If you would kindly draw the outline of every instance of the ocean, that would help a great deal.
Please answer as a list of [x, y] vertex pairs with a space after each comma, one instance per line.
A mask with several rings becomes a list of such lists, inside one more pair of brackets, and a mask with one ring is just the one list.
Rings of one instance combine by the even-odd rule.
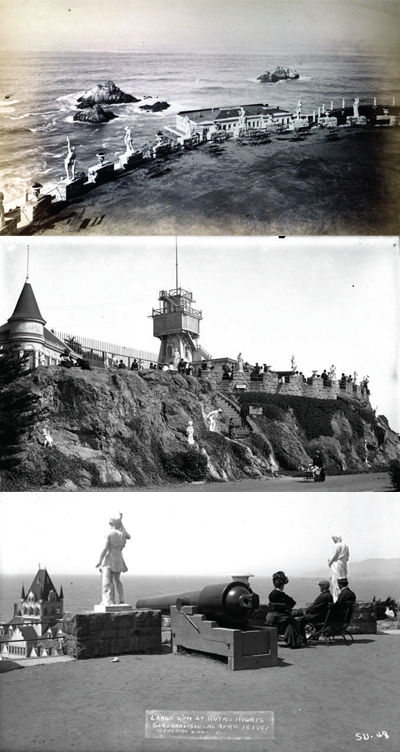
[[[194, 590], [199, 590], [206, 585], [214, 583], [229, 582], [231, 578], [221, 575], [211, 576], [138, 576], [127, 574], [122, 576], [126, 601], [134, 606], [140, 597], [173, 594]], [[58, 592], [62, 585], [64, 593], [64, 611], [73, 613], [93, 610], [94, 605], [101, 601], [101, 578], [99, 574], [89, 575], [53, 575], [49, 572], [54, 585]], [[373, 596], [385, 600], [389, 595], [400, 601], [400, 584], [398, 580], [366, 578], [350, 578], [350, 584], [360, 602], [372, 600]], [[2, 575], [0, 581], [0, 624], [13, 617], [13, 603], [19, 603], [22, 582], [27, 592], [35, 573], [28, 575]], [[318, 595], [320, 589], [315, 585], [321, 577], [292, 577], [284, 590], [296, 600], [297, 607], [303, 607]], [[270, 577], [255, 576], [250, 579], [251, 588], [260, 596], [261, 603], [268, 603], [268, 593], [273, 589]]]
[[[155, 139], [158, 129], [174, 123], [177, 111], [260, 102], [294, 111], [300, 98], [306, 114], [322, 106], [339, 105], [344, 98], [349, 105], [357, 95], [362, 103], [390, 103], [399, 92], [399, 60], [391, 57], [346, 53], [291, 53], [245, 54], [238, 50], [231, 54], [92, 52], [2, 52], [1, 57], [0, 101], [1, 153], [0, 185], [7, 205], [22, 196], [26, 185], [39, 181], [47, 191], [63, 178], [67, 135], [77, 150], [77, 173], [96, 163], [96, 152], [103, 150], [111, 161], [124, 151], [124, 127], [130, 125], [135, 148]], [[341, 129], [335, 134], [323, 130], [303, 135], [272, 136], [270, 143], [241, 145], [232, 140], [213, 151], [206, 146], [168, 158], [156, 171], [153, 163], [137, 169], [110, 184], [99, 187], [36, 229], [32, 233], [125, 235], [182, 234], [398, 234], [398, 207], [400, 160], [400, 133], [398, 128], [385, 129]], [[102, 125], [71, 122], [77, 97], [98, 83], [111, 80], [126, 93], [153, 99], [111, 107], [118, 118]], [[266, 70], [273, 70], [278, 63], [299, 71], [299, 79], [264, 85], [255, 79]], [[158, 99], [170, 103], [170, 108], [158, 114], [141, 112], [138, 105]]]

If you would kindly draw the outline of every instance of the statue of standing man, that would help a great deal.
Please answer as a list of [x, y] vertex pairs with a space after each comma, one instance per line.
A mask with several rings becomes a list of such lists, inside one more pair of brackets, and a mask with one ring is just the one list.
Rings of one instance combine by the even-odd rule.
[[75, 178], [76, 154], [75, 147], [71, 147], [70, 140], [68, 136], [67, 137], [68, 151], [67, 156], [65, 160], [65, 166], [67, 181], [73, 181]]
[[123, 588], [120, 578], [121, 572], [126, 572], [128, 569], [123, 558], [122, 553], [126, 543], [131, 537], [124, 527], [122, 521], [122, 513], [120, 512], [118, 518], [111, 518], [109, 522], [111, 529], [106, 538], [104, 547], [100, 555], [99, 561], [96, 565], [102, 573], [102, 606], [110, 606], [116, 604], [116, 595], [115, 590], [117, 590], [120, 604], [124, 604], [124, 597]]

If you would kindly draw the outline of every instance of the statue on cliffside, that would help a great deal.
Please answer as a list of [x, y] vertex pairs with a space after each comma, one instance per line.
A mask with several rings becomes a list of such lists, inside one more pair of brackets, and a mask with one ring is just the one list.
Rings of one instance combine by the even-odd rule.
[[222, 411], [222, 409], [216, 409], [218, 410], [211, 411], [207, 416], [208, 423], [210, 431], [215, 432], [216, 428], [216, 419]]
[[189, 419], [188, 424], [186, 431], [187, 436], [189, 445], [194, 445], [195, 443], [194, 438], [194, 434], [193, 421]]
[[134, 150], [134, 148], [132, 142], [131, 131], [129, 127], [127, 127], [129, 126], [125, 127], [125, 138], [124, 138], [126, 149], [126, 154], [129, 155], [133, 154]]
[[65, 160], [65, 166], [67, 181], [73, 181], [75, 178], [76, 154], [75, 147], [71, 147], [70, 140], [68, 136], [67, 137], [68, 151], [67, 156]]
[[296, 115], [297, 119], [299, 119], [301, 118], [302, 104], [302, 100], [299, 100], [297, 104], [296, 111]]
[[291, 364], [292, 372], [295, 373], [297, 366], [295, 361], [295, 357], [296, 356], [292, 355], [291, 360]]
[[178, 350], [177, 347], [174, 351], [173, 358], [173, 363], [174, 369], [178, 370], [178, 366], [180, 361], [180, 355]]
[[239, 353], [237, 357], [238, 365], [238, 372], [242, 372], [243, 374], [244, 368], [244, 360], [242, 354], [243, 353]]
[[116, 598], [115, 589], [117, 590], [120, 604], [124, 604], [124, 597], [123, 588], [120, 578], [121, 572], [126, 572], [128, 569], [122, 555], [122, 551], [126, 543], [131, 537], [124, 527], [122, 521], [122, 513], [120, 512], [118, 518], [111, 518], [109, 522], [111, 529], [106, 538], [104, 547], [100, 555], [99, 561], [96, 565], [102, 573], [102, 605], [107, 606], [116, 605]]
[[329, 376], [331, 380], [335, 380], [336, 378], [336, 367], [335, 365], [331, 365], [329, 373]]
[[4, 200], [4, 195], [1, 191], [0, 194], [0, 229], [3, 229], [5, 225], [5, 215], [3, 202]]

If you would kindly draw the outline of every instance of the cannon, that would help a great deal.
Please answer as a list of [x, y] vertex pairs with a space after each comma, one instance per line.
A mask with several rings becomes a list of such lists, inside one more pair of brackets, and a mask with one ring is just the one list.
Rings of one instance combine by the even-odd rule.
[[238, 581], [234, 581], [230, 583], [214, 584], [206, 586], [201, 591], [193, 591], [177, 594], [139, 599], [136, 604], [136, 608], [160, 609], [165, 614], [169, 615], [171, 607], [176, 606], [180, 612], [183, 606], [190, 606], [196, 608], [197, 613], [202, 614], [209, 620], [213, 620], [221, 627], [244, 627], [252, 614], [259, 606], [259, 596], [253, 592], [248, 584]]
[[273, 628], [254, 629], [248, 625], [250, 618], [259, 605], [259, 596], [253, 592], [248, 584], [234, 579], [234, 582], [208, 585], [201, 590], [163, 596], [144, 598], [137, 600], [136, 609], [160, 609], [162, 613], [171, 615], [171, 627], [172, 645], [174, 652], [182, 649], [223, 656], [227, 658], [229, 668], [233, 670], [260, 668], [277, 665], [277, 631]]

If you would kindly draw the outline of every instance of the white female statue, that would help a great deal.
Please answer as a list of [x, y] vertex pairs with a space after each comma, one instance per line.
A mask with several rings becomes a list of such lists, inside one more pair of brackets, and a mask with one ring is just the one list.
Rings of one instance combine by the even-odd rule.
[[68, 136], [67, 137], [68, 151], [67, 156], [65, 160], [65, 166], [67, 181], [73, 181], [75, 178], [76, 154], [75, 147], [71, 147], [70, 140]]
[[244, 368], [244, 360], [242, 354], [243, 353], [239, 353], [237, 357], [238, 365], [238, 372], [243, 372]]
[[134, 150], [133, 143], [132, 145], [131, 131], [129, 127], [127, 127], [129, 126], [125, 127], [125, 138], [124, 138], [126, 149], [126, 154], [129, 155], [133, 154]]
[[193, 421], [189, 419], [188, 424], [186, 431], [187, 436], [189, 445], [193, 445], [195, 444], [194, 437], [194, 432]]
[[115, 589], [117, 589], [120, 604], [124, 603], [124, 596], [122, 583], [120, 581], [121, 572], [126, 572], [128, 569], [122, 555], [122, 551], [126, 543], [131, 537], [122, 524], [122, 513], [120, 512], [118, 518], [110, 518], [109, 522], [111, 529], [106, 537], [105, 544], [96, 567], [102, 572], [102, 605], [107, 606], [116, 605]]
[[339, 579], [347, 578], [347, 565], [350, 555], [348, 546], [342, 542], [342, 536], [331, 536], [334, 543], [334, 548], [333, 553], [330, 559], [328, 559], [328, 565], [331, 569], [332, 589], [332, 594], [335, 601], [337, 600], [340, 590], [338, 583]]
[[216, 428], [216, 419], [222, 411], [222, 409], [219, 409], [212, 411], [207, 415], [207, 419], [209, 423], [209, 430], [213, 432], [215, 432]]

